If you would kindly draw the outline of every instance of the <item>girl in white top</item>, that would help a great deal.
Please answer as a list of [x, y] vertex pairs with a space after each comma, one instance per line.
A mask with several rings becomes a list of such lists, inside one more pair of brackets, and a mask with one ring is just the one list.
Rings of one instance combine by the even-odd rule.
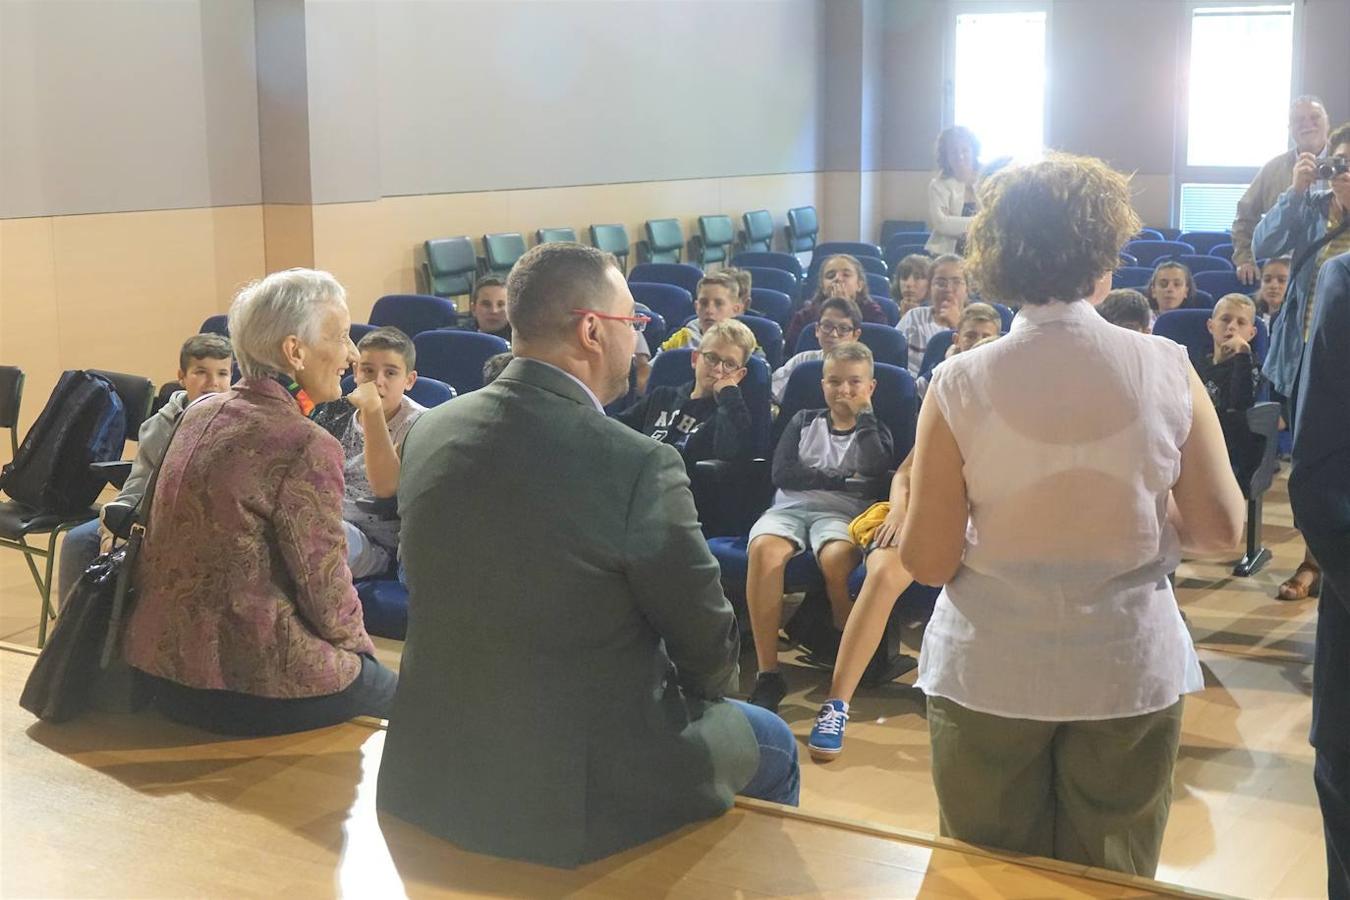
[[938, 138], [936, 154], [940, 175], [930, 182], [928, 194], [928, 222], [931, 234], [924, 248], [934, 255], [955, 253], [964, 254], [964, 240], [978, 206], [975, 186], [979, 170], [979, 142], [972, 132], [960, 125], [942, 130]]
[[1097, 160], [1055, 155], [1048, 161], [994, 175], [981, 190], [983, 211], [972, 226], [967, 271], [990, 293], [1023, 306], [1007, 337], [947, 361], [935, 371], [918, 423], [912, 493], [899, 545], [903, 566], [921, 583], [945, 585], [924, 637], [917, 685], [928, 695], [934, 775], [945, 833], [964, 840], [1151, 876], [1156, 868], [1180, 729], [1180, 697], [1204, 687], [1199, 663], [1168, 580], [1183, 551], [1216, 552], [1237, 546], [1245, 513], [1213, 407], [1179, 344], [1111, 326], [1084, 300], [1139, 223], [1129, 204], [1127, 180]]

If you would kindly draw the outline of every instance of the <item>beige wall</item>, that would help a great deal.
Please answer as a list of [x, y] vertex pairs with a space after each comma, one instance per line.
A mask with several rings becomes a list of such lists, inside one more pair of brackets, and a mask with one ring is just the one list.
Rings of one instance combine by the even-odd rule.
[[146, 375], [158, 385], [175, 376], [178, 346], [209, 315], [223, 310], [230, 296], [243, 284], [265, 273], [261, 206], [228, 207], [0, 220], [0, 361], [23, 368], [27, 376], [23, 413], [24, 428], [38, 415], [61, 371], [71, 368], [103, 368]]
[[822, 204], [822, 175], [812, 172], [779, 175], [755, 176], [383, 198], [368, 202], [326, 204], [313, 207], [314, 265], [332, 271], [348, 289], [353, 320], [363, 321], [379, 295], [414, 291], [421, 244], [427, 238], [468, 235], [477, 243], [485, 232], [520, 231], [532, 246], [535, 228], [571, 226], [584, 242], [590, 223], [624, 223], [634, 241], [640, 239], [644, 220], [658, 216], [680, 217], [687, 237], [695, 231], [697, 215], [725, 213], [739, 223], [742, 212], [765, 207], [775, 213], [779, 242], [788, 207]]

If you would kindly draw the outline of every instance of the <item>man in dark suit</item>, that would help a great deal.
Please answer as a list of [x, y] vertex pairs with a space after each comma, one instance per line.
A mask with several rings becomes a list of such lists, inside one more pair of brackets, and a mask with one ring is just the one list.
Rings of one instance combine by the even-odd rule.
[[507, 283], [515, 358], [492, 385], [425, 413], [405, 440], [399, 496], [402, 553], [411, 594], [407, 640], [378, 783], [378, 807], [473, 851], [573, 867], [724, 812], [736, 793], [795, 804], [799, 777], [794, 739], [778, 717], [722, 697], [737, 683], [740, 633], [720, 586], [718, 567], [702, 538], [679, 452], [605, 417], [601, 406], [626, 393], [637, 325], [634, 301], [612, 256], [579, 244], [551, 243], [533, 248], [515, 265]]
[[1328, 889], [1330, 898], [1350, 898], [1350, 253], [1329, 259], [1318, 273], [1313, 326], [1302, 360], [1289, 491], [1295, 518], [1312, 554], [1322, 565], [1322, 590], [1320, 595], [1313, 679], [1313, 720], [1310, 740], [1315, 749], [1315, 780], [1323, 816], [1329, 874]]

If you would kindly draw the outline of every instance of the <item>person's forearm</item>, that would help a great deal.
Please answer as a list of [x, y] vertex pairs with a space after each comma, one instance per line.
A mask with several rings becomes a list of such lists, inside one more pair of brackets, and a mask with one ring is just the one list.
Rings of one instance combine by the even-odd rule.
[[908, 500], [914, 455], [912, 449], [894, 474], [890, 488], [889, 501], [893, 507], [906, 505]]
[[893, 463], [893, 445], [888, 431], [882, 428], [874, 413], [870, 411], [858, 416], [855, 437], [858, 449], [856, 464], [858, 474], [868, 476], [883, 474]]
[[365, 464], [367, 477], [375, 497], [391, 497], [397, 493], [400, 471], [400, 462], [382, 412], [377, 410], [374, 414], [361, 413], [361, 422], [365, 437]]

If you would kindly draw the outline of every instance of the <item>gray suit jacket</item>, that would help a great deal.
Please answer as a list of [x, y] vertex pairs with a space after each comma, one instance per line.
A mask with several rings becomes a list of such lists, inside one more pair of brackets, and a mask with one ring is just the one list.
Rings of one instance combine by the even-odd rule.
[[720, 698], [737, 681], [739, 641], [734, 615], [720, 588], [718, 567], [701, 536], [683, 464], [676, 451], [599, 414], [582, 388], [561, 371], [533, 360], [516, 358], [494, 384], [425, 413], [405, 439], [400, 487], [401, 545], [412, 600], [399, 685], [379, 775], [378, 806], [468, 849], [568, 867], [607, 855], [725, 810], [758, 766], [758, 747], [746, 716]]

